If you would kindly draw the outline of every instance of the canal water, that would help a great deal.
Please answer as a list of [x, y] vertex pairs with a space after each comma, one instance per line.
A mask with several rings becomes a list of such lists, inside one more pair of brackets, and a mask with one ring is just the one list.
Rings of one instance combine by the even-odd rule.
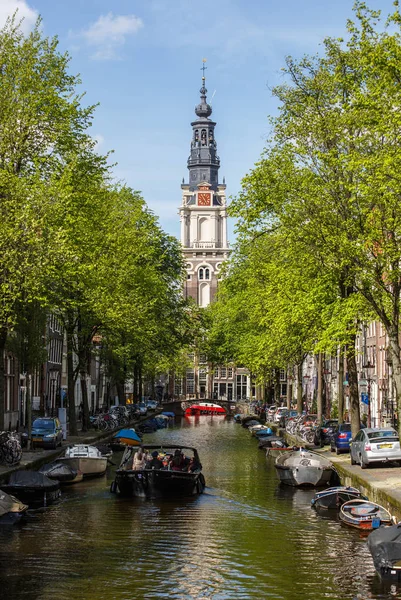
[[109, 492], [113, 471], [103, 478], [78, 484], [66, 490], [60, 503], [32, 515], [26, 523], [18, 527], [0, 529], [0, 598], [6, 600], [81, 600], [202, 599], [225, 600], [272, 599], [276, 600], [373, 599], [401, 598], [401, 592], [382, 583], [376, 573], [364, 538], [356, 531], [343, 527], [335, 518], [318, 516], [309, 506], [314, 491], [297, 490], [279, 485], [272, 460], [268, 461], [246, 429], [223, 417], [190, 417], [173, 427], [145, 436], [145, 443], [164, 441], [198, 447], [207, 486], [203, 496], [179, 501], [148, 501], [121, 499]]

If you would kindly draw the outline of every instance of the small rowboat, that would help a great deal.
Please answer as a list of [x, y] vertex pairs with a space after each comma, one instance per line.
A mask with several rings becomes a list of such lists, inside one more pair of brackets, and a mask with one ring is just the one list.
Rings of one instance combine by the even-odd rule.
[[389, 525], [393, 522], [390, 513], [382, 506], [372, 502], [362, 499], [355, 499], [346, 502], [341, 506], [339, 516], [342, 522], [348, 525], [364, 531], [371, 531], [383, 525]]
[[311, 506], [315, 508], [334, 509], [339, 509], [344, 503], [354, 499], [362, 499], [367, 500], [367, 498], [361, 494], [359, 489], [349, 486], [347, 487], [341, 486], [331, 487], [322, 491], [317, 492], [311, 502]]

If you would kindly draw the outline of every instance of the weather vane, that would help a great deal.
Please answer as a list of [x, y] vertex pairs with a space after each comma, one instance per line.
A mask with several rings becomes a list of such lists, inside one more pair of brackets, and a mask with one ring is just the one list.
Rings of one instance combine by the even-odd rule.
[[204, 58], [202, 59], [203, 65], [201, 69], [203, 72], [203, 79], [205, 79], [205, 71], [207, 68], [205, 65], [205, 64], [207, 61], [208, 60]]

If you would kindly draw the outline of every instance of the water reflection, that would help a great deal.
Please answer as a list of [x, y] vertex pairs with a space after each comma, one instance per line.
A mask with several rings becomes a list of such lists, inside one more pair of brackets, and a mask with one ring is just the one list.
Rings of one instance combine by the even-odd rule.
[[378, 599], [401, 598], [399, 590], [394, 593], [375, 573], [365, 539], [361, 539], [356, 531], [342, 527], [336, 519], [322, 518], [309, 506], [314, 491], [295, 489], [278, 484], [273, 461], [267, 462], [247, 430], [222, 417], [188, 417], [175, 427], [145, 436], [148, 442], [164, 441], [198, 447], [208, 487], [202, 496], [179, 502], [148, 501], [121, 499], [109, 493], [112, 471], [105, 478], [84, 482], [67, 490], [60, 504], [32, 517], [22, 527], [0, 532], [0, 576], [4, 598], [35, 600], [53, 600], [55, 593], [62, 600], [123, 600], [159, 598], [195, 599], [210, 598], [217, 600], [268, 598], [290, 600], [374, 598]]

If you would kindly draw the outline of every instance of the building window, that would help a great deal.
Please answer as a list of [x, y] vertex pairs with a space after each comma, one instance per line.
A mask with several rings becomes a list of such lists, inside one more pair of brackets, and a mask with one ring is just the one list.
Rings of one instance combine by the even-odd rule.
[[227, 371], [226, 367], [221, 367], [220, 371], [221, 375], [220, 374], [221, 378], [226, 378], [227, 376]]
[[199, 382], [205, 383], [206, 381], [206, 369], [199, 369]]
[[207, 363], [207, 359], [206, 354], [200, 354], [199, 361], [202, 365], [203, 364]]
[[195, 388], [195, 381], [194, 370], [192, 370], [188, 369], [186, 375], [186, 393], [189, 394], [194, 394]]
[[282, 381], [286, 381], [286, 374], [284, 369], [280, 369], [280, 379], [281, 383]]
[[210, 280], [210, 269], [205, 266], [203, 266], [199, 268], [198, 274], [199, 280]]
[[233, 369], [232, 367], [228, 367], [228, 378], [232, 378], [233, 376]]
[[237, 375], [237, 389], [236, 391], [238, 400], [245, 399], [246, 399], [247, 395], [247, 376], [245, 375]]
[[208, 280], [210, 279], [210, 271], [207, 267], [205, 270], [205, 279]]
[[215, 367], [214, 372], [214, 377], [218, 378], [219, 376], [219, 371], [218, 367]]
[[191, 280], [191, 275], [189, 274], [187, 274], [187, 280]]
[[203, 280], [204, 278], [204, 269], [202, 268], [199, 269], [199, 275], [198, 273], [199, 280]]

